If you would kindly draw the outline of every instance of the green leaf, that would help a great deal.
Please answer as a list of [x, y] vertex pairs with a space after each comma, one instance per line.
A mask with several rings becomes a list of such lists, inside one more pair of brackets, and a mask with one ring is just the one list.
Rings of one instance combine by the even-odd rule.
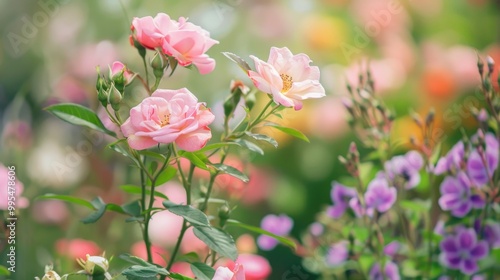
[[222, 256], [227, 257], [235, 261], [238, 255], [234, 240], [230, 235], [223, 231], [219, 229], [211, 227], [201, 227], [195, 226], [193, 231], [196, 236], [213, 250], [220, 254]]
[[207, 145], [203, 148], [198, 151], [199, 153], [203, 153], [212, 150], [219, 149], [224, 147], [233, 146], [241, 146], [237, 143], [231, 142], [227, 142], [223, 143], [215, 143]]
[[239, 179], [244, 182], [247, 183], [249, 180], [249, 178], [243, 173], [237, 169], [231, 166], [222, 164], [213, 164], [212, 166], [217, 170], [224, 173], [232, 176]]
[[43, 200], [51, 199], [64, 201], [69, 202], [75, 204], [81, 205], [93, 210], [95, 209], [93, 205], [89, 202], [86, 200], [79, 198], [67, 195], [46, 194], [45, 194], [36, 198], [37, 199], [45, 199]]
[[431, 203], [428, 199], [427, 201], [423, 200], [419, 200], [415, 199], [416, 200], [404, 200], [400, 201], [400, 204], [403, 209], [412, 211], [418, 213], [428, 213], [431, 207]]
[[123, 209], [124, 213], [128, 214], [133, 217], [141, 217], [141, 206], [139, 200], [135, 200], [131, 202], [123, 205], [120, 207]]
[[138, 151], [138, 153], [147, 157], [155, 158], [163, 162], [167, 158], [164, 155], [154, 152], [147, 150], [140, 150], [142, 151]]
[[310, 142], [308, 138], [301, 132], [295, 129], [287, 127], [285, 127], [270, 123], [267, 123], [266, 126], [269, 126], [277, 129], [289, 135], [297, 138], [307, 142]]
[[77, 104], [65, 103], [57, 104], [44, 108], [48, 111], [57, 117], [69, 123], [76, 125], [83, 126], [96, 130], [100, 131], [112, 136], [117, 136], [114, 132], [108, 130], [103, 124], [99, 118], [94, 112], [87, 108], [83, 106]]
[[84, 224], [94, 223], [100, 219], [104, 214], [106, 210], [106, 205], [100, 197], [98, 197], [91, 201], [91, 203], [94, 207], [97, 210], [81, 220]]
[[198, 155], [192, 152], [180, 151], [179, 152], [179, 156], [183, 157], [187, 159], [196, 166], [204, 170], [208, 170], [208, 169], [205, 162], [203, 162]]
[[153, 264], [151, 264], [145, 260], [141, 258], [131, 255], [127, 253], [122, 253], [124, 254], [119, 255], [119, 258], [129, 263], [142, 266], [149, 266]]
[[214, 277], [215, 271], [213, 268], [204, 263], [199, 262], [195, 262], [190, 265], [192, 271], [195, 275], [197, 279], [202, 280], [210, 280]]
[[238, 65], [246, 74], [251, 69], [247, 62], [237, 55], [233, 53], [227, 52], [222, 52], [222, 54]]
[[258, 153], [262, 155], [264, 155], [264, 151], [257, 145], [249, 141], [242, 139], [238, 139], [233, 142], [235, 142], [239, 144], [243, 147], [246, 148], [251, 151]]
[[[157, 187], [158, 186], [161, 185], [169, 181], [173, 178], [174, 178], [177, 172], [177, 169], [172, 166], [167, 166], [158, 176], [155, 183]], [[156, 196], [156, 191], [155, 194]]]
[[0, 276], [8, 276], [10, 275], [10, 271], [4, 266], [0, 265]]
[[273, 138], [263, 134], [258, 134], [252, 133], [247, 131], [246, 134], [247, 135], [259, 141], [264, 141], [272, 145], [276, 148], [278, 147], [278, 142]]
[[170, 273], [169, 278], [173, 279], [182, 280], [194, 280], [194, 279], [180, 274], [174, 273]]
[[[128, 193], [133, 194], [141, 194], [142, 192], [142, 191], [141, 187], [133, 185], [123, 185], [119, 187], [119, 188]], [[155, 191], [154, 194], [155, 196], [168, 200], [168, 197], [162, 193], [157, 191]], [[145, 190], [146, 195], [150, 196], [151, 192], [150, 188]]]
[[190, 252], [185, 254], [184, 254], [175, 259], [177, 260], [175, 261], [182, 262], [190, 262], [188, 263], [200, 262], [200, 258], [196, 252]]
[[141, 266], [135, 265], [130, 267], [123, 270], [122, 274], [126, 276], [128, 280], [157, 280], [157, 275], [159, 274], [163, 275], [167, 275], [170, 273], [166, 272], [166, 273], [159, 268], [151, 265], [147, 266]]
[[117, 152], [128, 158], [129, 158], [137, 165], [135, 166], [140, 166], [140, 164], [135, 157], [130, 154], [126, 149], [119, 145], [122, 142], [118, 142], [110, 144], [109, 143], [108, 147], [116, 152]]
[[191, 206], [186, 205], [182, 205], [176, 204], [170, 201], [162, 201], [165, 208], [174, 214], [183, 217], [186, 221], [190, 223], [194, 226], [210, 226], [208, 218], [203, 212]]
[[228, 225], [232, 225], [240, 227], [251, 231], [260, 234], [266, 235], [274, 238], [283, 244], [290, 247], [295, 250], [296, 250], [296, 244], [292, 241], [284, 237], [276, 235], [270, 232], [260, 228], [239, 222], [239, 221], [231, 219], [230, 219], [225, 223]]
[[122, 207], [122, 206], [115, 204], [111, 203], [107, 203], [109, 204], [106, 204], [106, 210], [108, 210], [122, 214], [126, 214], [126, 213]]

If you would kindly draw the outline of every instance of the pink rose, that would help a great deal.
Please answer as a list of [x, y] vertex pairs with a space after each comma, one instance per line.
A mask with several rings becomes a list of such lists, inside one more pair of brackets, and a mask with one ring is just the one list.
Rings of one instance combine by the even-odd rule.
[[194, 64], [198, 69], [201, 74], [207, 74], [214, 70], [215, 66], [215, 60], [209, 57], [205, 52], [219, 42], [209, 37], [209, 32], [196, 25], [189, 22], [184, 18], [183, 17], [179, 18], [179, 29], [169, 32], [165, 37], [162, 47], [164, 53], [175, 58], [181, 66], [187, 66]]
[[224, 267], [218, 267], [212, 280], [245, 280], [245, 273], [242, 265], [236, 264], [233, 270], [228, 269], [230, 268]]
[[129, 84], [133, 79], [134, 75], [122, 62], [118, 61], [114, 61], [111, 66], [109, 66], [110, 71], [109, 74], [110, 79], [114, 80], [119, 77], [119, 76], [123, 71], [123, 80], [125, 85]]
[[162, 46], [164, 38], [169, 31], [178, 29], [178, 24], [175, 20], [171, 20], [167, 14], [162, 13], [158, 13], [155, 18], [148, 16], [140, 18], [135, 17], [132, 22], [131, 30], [135, 32], [135, 39], [143, 46], [150, 49], [154, 49]]
[[302, 100], [313, 98], [320, 98], [325, 96], [325, 90], [319, 81], [320, 75], [319, 67], [309, 65], [311, 61], [309, 57], [305, 54], [293, 55], [287, 47], [281, 48], [271, 47], [269, 59], [265, 62], [254, 56], [251, 56], [255, 63], [256, 71], [248, 71], [248, 75], [259, 90], [272, 95], [275, 102], [286, 107], [294, 107], [295, 111], [302, 109]]
[[2, 194], [2, 198], [0, 201], [0, 210], [7, 210], [9, 206], [9, 201], [14, 201], [16, 209], [22, 208], [26, 208], [29, 204], [28, 198], [20, 197], [23, 192], [24, 188], [23, 184], [17, 180], [17, 175], [15, 167], [11, 170], [0, 163], [0, 190]]
[[102, 253], [100, 249], [97, 244], [92, 241], [81, 239], [59, 239], [55, 245], [56, 252], [61, 255], [75, 260], [80, 258], [85, 259], [87, 254], [92, 256], [96, 256]]
[[204, 103], [199, 103], [196, 97], [186, 88], [176, 90], [156, 90], [151, 96], [144, 99], [141, 103], [130, 110], [130, 117], [122, 124], [121, 129], [131, 148], [138, 150], [146, 149], [154, 146], [160, 143], [174, 143], [181, 149], [188, 151], [195, 151], [201, 149], [208, 141], [211, 137], [211, 131], [208, 125], [214, 120], [214, 116], [209, 109], [206, 108]]

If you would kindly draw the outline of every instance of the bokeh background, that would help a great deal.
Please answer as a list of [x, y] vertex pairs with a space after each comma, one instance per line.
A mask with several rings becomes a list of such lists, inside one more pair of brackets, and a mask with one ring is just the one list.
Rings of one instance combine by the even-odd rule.
[[[14, 1], [0, 0], [0, 126], [1, 138], [0, 161], [4, 165], [16, 165], [18, 179], [24, 184], [23, 196], [29, 199], [29, 206], [20, 210], [17, 232], [17, 272], [14, 279], [28, 279], [43, 275], [43, 265], [52, 262], [59, 267], [69, 268], [74, 264], [72, 258], [82, 249], [111, 256], [126, 252], [140, 252], [140, 235], [135, 225], [125, 223], [123, 217], [108, 213], [96, 224], [83, 225], [79, 220], [87, 214], [86, 209], [56, 201], [36, 201], [36, 197], [45, 193], [71, 194], [90, 199], [99, 195], [107, 202], [122, 203], [130, 199], [117, 186], [137, 181], [130, 171], [130, 163], [105, 147], [111, 140], [101, 135], [64, 123], [42, 110], [48, 105], [63, 102], [74, 102], [97, 109], [95, 88], [96, 66], [106, 69], [108, 64], [120, 59], [134, 71], [144, 71], [137, 51], [128, 44], [131, 18], [164, 12], [175, 18], [184, 16], [208, 30], [220, 43], [208, 52], [218, 62], [214, 72], [201, 77], [195, 70], [180, 69], [160, 87], [177, 88], [186, 86], [217, 113], [221, 114], [221, 102], [227, 94], [231, 79], [240, 79], [248, 85], [252, 84], [240, 69], [222, 55], [222, 51], [234, 52], [249, 61], [249, 54], [266, 60], [271, 46], [287, 46], [295, 53], [306, 52], [321, 70], [321, 79], [328, 97], [306, 103], [302, 111], [284, 113], [283, 124], [303, 131], [311, 140], [311, 144], [295, 140], [274, 131], [264, 131], [279, 140], [280, 148], [265, 147], [266, 155], [244, 155], [244, 162], [236, 157], [231, 162], [250, 174], [251, 182], [247, 186], [223, 179], [218, 184], [217, 194], [239, 204], [234, 217], [257, 226], [263, 216], [270, 213], [290, 215], [295, 221], [291, 236], [298, 240], [315, 218], [330, 202], [331, 181], [347, 174], [336, 158], [345, 152], [353, 138], [341, 100], [346, 94], [346, 80], [355, 85], [359, 71], [369, 67], [373, 74], [377, 92], [397, 114], [392, 138], [401, 150], [409, 147], [409, 137], [417, 132], [408, 114], [410, 110], [424, 114], [432, 107], [436, 110], [437, 141], [444, 140], [444, 148], [460, 137], [459, 128], [470, 128], [474, 123], [468, 106], [479, 102], [474, 95], [479, 81], [476, 64], [478, 54], [491, 56], [500, 64], [500, 0], [205, 0], [195, 1], [153, 0], [62, 0]], [[273, 271], [269, 279], [285, 279], [294, 266], [301, 266], [301, 259], [283, 245], [269, 252], [255, 250], [251, 237], [239, 239], [240, 250], [261, 254], [270, 262]], [[172, 217], [165, 217], [159, 224], [154, 242], [168, 252], [178, 231]], [[163, 188], [172, 195], [179, 189], [175, 182]], [[132, 97], [143, 94], [138, 86], [128, 91]], [[221, 125], [214, 124], [212, 128], [216, 138]], [[0, 239], [0, 250], [5, 248], [5, 239]], [[303, 270], [309, 280], [317, 277]], [[2, 251], [0, 261], [5, 266], [5, 255]], [[232, 231], [237, 237], [243, 232]]]

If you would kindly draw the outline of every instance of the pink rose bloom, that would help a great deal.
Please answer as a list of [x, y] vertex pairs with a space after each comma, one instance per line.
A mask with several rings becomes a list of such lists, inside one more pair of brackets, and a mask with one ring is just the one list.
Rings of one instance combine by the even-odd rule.
[[[235, 263], [230, 260], [226, 261], [228, 262], [224, 265], [230, 269], [234, 272], [240, 266], [245, 268], [244, 272], [245, 278], [242, 279], [249, 280], [264, 280], [268, 278], [272, 271], [271, 266], [267, 259], [261, 256], [253, 254], [240, 254], [237, 259]], [[223, 279], [233, 279], [231, 278], [220, 278]]]
[[88, 254], [92, 256], [96, 256], [101, 254], [102, 252], [98, 245], [92, 241], [81, 239], [60, 239], [55, 243], [56, 252], [59, 254], [75, 260], [79, 258], [86, 259], [86, 255]]
[[168, 33], [165, 37], [162, 46], [164, 53], [175, 58], [181, 66], [187, 66], [194, 64], [198, 69], [201, 74], [207, 74], [214, 70], [215, 66], [215, 60], [209, 57], [205, 52], [214, 45], [219, 42], [211, 38], [209, 32], [196, 25], [188, 22], [185, 18], [181, 17], [178, 22], [179, 28]]
[[319, 81], [320, 73], [318, 66], [310, 66], [311, 60], [306, 54], [293, 55], [287, 47], [281, 48], [272, 47], [270, 53], [267, 63], [254, 56], [251, 56], [255, 63], [256, 71], [248, 71], [248, 75], [259, 90], [272, 95], [275, 102], [286, 107], [294, 107], [295, 111], [302, 109], [302, 100], [313, 98], [320, 98], [325, 96], [325, 90]]
[[110, 79], [114, 79], [116, 77], [122, 72], [123, 72], [124, 82], [125, 85], [129, 84], [133, 79], [134, 75], [122, 62], [118, 61], [114, 61], [111, 66], [109, 66], [110, 72], [109, 70], [109, 75]]
[[[25, 208], [30, 204], [27, 198], [20, 196], [23, 192], [24, 188], [23, 184], [17, 180], [17, 174], [15, 169], [11, 170], [0, 163], [0, 190], [2, 194], [2, 198], [0, 201], [0, 210], [7, 210], [9, 206], [8, 201], [9, 203], [8, 197], [12, 196], [7, 194], [12, 192], [13, 188], [15, 190], [14, 199], [16, 209]], [[9, 190], [9, 186], [11, 187]]]
[[245, 273], [242, 265], [238, 264], [236, 264], [234, 269], [232, 270], [226, 267], [218, 267], [212, 280], [245, 280]]
[[130, 110], [130, 117], [122, 124], [121, 129], [131, 148], [138, 150], [146, 149], [154, 146], [160, 143], [174, 143], [181, 149], [188, 151], [195, 151], [201, 149], [208, 142], [211, 137], [211, 131], [208, 125], [213, 122], [214, 116], [209, 109], [206, 108], [204, 103], [199, 103], [196, 97], [186, 88], [176, 90], [156, 90], [151, 96], [144, 99], [141, 103]]
[[154, 49], [162, 46], [164, 38], [168, 33], [169, 31], [178, 29], [178, 24], [175, 20], [171, 20], [167, 14], [163, 13], [158, 13], [155, 18], [148, 16], [140, 18], [135, 17], [132, 22], [131, 29], [133, 31], [135, 31], [135, 39], [143, 46], [150, 49]]

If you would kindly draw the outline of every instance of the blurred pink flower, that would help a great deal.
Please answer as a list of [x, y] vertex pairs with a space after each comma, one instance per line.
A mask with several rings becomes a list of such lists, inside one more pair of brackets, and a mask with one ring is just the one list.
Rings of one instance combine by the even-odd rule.
[[184, 237], [181, 244], [181, 252], [185, 253], [194, 252], [195, 252], [200, 256], [206, 255], [208, 252], [208, 246], [202, 241], [197, 237], [194, 235], [193, 228], [189, 228], [185, 233]]
[[[164, 260], [169, 257], [168, 252], [157, 246], [153, 245], [151, 247], [153, 262], [154, 263], [164, 267], [167, 265], [167, 262]], [[143, 241], [139, 241], [135, 243], [131, 247], [130, 251], [132, 255], [136, 256], [145, 260], [147, 260], [147, 252], [145, 244]]]
[[144, 99], [141, 103], [130, 110], [130, 117], [122, 124], [121, 129], [131, 148], [138, 150], [146, 149], [154, 146], [160, 143], [171, 143], [175, 142], [179, 148], [188, 151], [195, 151], [201, 149], [208, 141], [212, 137], [211, 132], [208, 126], [214, 119], [214, 115], [205, 107], [204, 103], [199, 103], [196, 97], [186, 88], [176, 90], [168, 90], [160, 89], [155, 91], [151, 96]]
[[[74, 74], [80, 78], [90, 78], [94, 79], [96, 74], [95, 70], [97, 66], [105, 67], [118, 59], [118, 51], [115, 45], [110, 41], [102, 41], [95, 44], [91, 44], [85, 45], [75, 51], [71, 53], [71, 56], [68, 62], [67, 68], [69, 72]], [[79, 67], [75, 67], [76, 64]]]
[[32, 133], [31, 125], [27, 122], [19, 120], [15, 120], [13, 121], [8, 121], [5, 125], [2, 132], [1, 138], [5, 147], [17, 147], [23, 149], [27, 149], [31, 146], [33, 138]]
[[215, 60], [211, 58], [205, 53], [214, 45], [220, 43], [210, 37], [209, 32], [200, 27], [189, 22], [185, 18], [181, 17], [178, 22], [179, 28], [170, 32], [166, 35], [162, 45], [162, 49], [166, 54], [175, 58], [181, 66], [187, 66], [194, 64], [198, 69], [201, 74], [207, 74], [213, 71], [215, 67]]
[[235, 266], [232, 270], [226, 267], [218, 267], [212, 280], [245, 280], [245, 271], [242, 265], [240, 264], [235, 264]]
[[88, 254], [92, 256], [96, 256], [101, 254], [102, 252], [98, 245], [92, 241], [81, 239], [59, 239], [55, 245], [56, 252], [60, 255], [65, 256], [71, 259], [75, 260], [79, 258], [86, 259], [86, 255]]
[[170, 270], [171, 272], [181, 274], [185, 276], [194, 278], [195, 276], [193, 272], [191, 270], [190, 264], [186, 262], [178, 262], [174, 263]]
[[171, 20], [167, 14], [163, 13], [159, 13], [153, 18], [150, 16], [139, 18], [135, 17], [132, 22], [131, 29], [133, 31], [135, 31], [135, 39], [143, 46], [150, 49], [154, 49], [162, 46], [164, 37], [172, 30], [178, 29], [178, 24], [175, 20]]
[[351, 5], [352, 15], [357, 20], [360, 25], [360, 27], [365, 34], [370, 37], [377, 37], [383, 34], [394, 33], [405, 33], [410, 27], [411, 19], [403, 4], [398, 1], [388, 0], [373, 0], [369, 1], [359, 0], [354, 0]]
[[275, 102], [286, 107], [294, 107], [295, 111], [302, 109], [302, 100], [313, 98], [320, 98], [325, 96], [325, 90], [319, 81], [320, 73], [318, 66], [310, 66], [311, 60], [306, 54], [293, 55], [287, 47], [281, 48], [272, 47], [270, 53], [268, 61], [265, 62], [254, 56], [250, 56], [254, 60], [256, 71], [248, 71], [248, 74], [257, 88], [266, 93], [271, 94]]
[[310, 112], [309, 124], [313, 134], [327, 140], [335, 139], [343, 136], [348, 129], [347, 117], [348, 115], [347, 111], [340, 101], [338, 97], [326, 97], [322, 102], [315, 104], [315, 108]]
[[291, 32], [295, 31], [293, 27], [294, 20], [292, 15], [281, 3], [270, 1], [260, 1], [262, 2], [257, 2], [251, 6], [248, 12], [248, 21], [246, 26], [257, 36], [266, 39], [287, 38]]
[[237, 258], [236, 263], [228, 259], [225, 264], [221, 265], [228, 268], [233, 271], [234, 271], [235, 266], [240, 265], [244, 267], [245, 280], [266, 280], [271, 273], [272, 269], [270, 264], [269, 264], [268, 260], [261, 256], [253, 254], [240, 254]]
[[[29, 204], [29, 200], [26, 198], [21, 196], [23, 192], [24, 188], [23, 184], [17, 178], [18, 174], [17, 174], [14, 166], [13, 165], [14, 170], [11, 170], [10, 165], [9, 168], [0, 163], [0, 189], [3, 198], [0, 202], [0, 210], [7, 210], [9, 206], [9, 202], [12, 197], [16, 200], [12, 200], [15, 204], [15, 209], [26, 208]], [[14, 192], [13, 196], [9, 195]], [[9, 197], [9, 200], [6, 198]]]
[[64, 221], [69, 217], [69, 212], [65, 202], [55, 200], [49, 200], [45, 201], [36, 201], [32, 208], [32, 213], [33, 217], [36, 221], [40, 223], [51, 224], [59, 224]]
[[56, 102], [53, 100], [49, 100], [50, 102], [59, 103], [62, 101], [66, 102], [70, 102], [82, 104], [86, 103], [88, 101], [87, 90], [83, 82], [73, 76], [69, 75], [64, 75], [55, 81], [52, 87], [53, 92], [52, 96], [58, 101]]

